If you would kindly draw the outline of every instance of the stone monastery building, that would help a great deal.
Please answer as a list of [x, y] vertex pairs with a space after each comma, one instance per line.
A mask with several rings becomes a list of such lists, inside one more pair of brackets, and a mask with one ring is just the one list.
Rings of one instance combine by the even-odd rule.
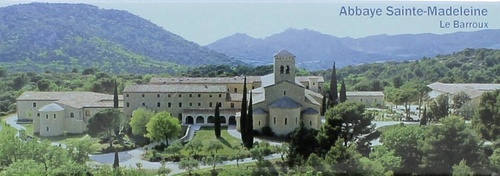
[[[174, 116], [178, 117], [183, 124], [212, 125], [214, 121], [214, 109], [217, 102], [222, 102], [221, 115], [223, 125], [237, 125], [237, 114], [241, 108], [244, 80], [243, 76], [237, 77], [195, 78], [186, 77], [154, 78], [148, 84], [127, 86], [123, 91], [124, 101], [124, 113], [126, 117], [132, 117], [133, 111], [142, 107], [158, 111], [168, 111]], [[301, 120], [309, 127], [318, 129], [320, 125], [320, 111], [322, 95], [317, 92], [323, 87], [324, 81], [322, 77], [316, 76], [296, 77], [295, 56], [285, 50], [275, 54], [274, 73], [263, 76], [247, 76], [247, 90], [252, 91], [254, 108], [254, 129], [259, 130], [268, 125], [278, 135], [287, 134], [295, 129]]]

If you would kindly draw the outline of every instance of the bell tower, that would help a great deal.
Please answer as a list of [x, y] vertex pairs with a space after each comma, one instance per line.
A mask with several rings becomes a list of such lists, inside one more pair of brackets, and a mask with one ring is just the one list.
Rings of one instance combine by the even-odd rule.
[[296, 69], [295, 64], [295, 56], [291, 53], [285, 50], [281, 50], [281, 51], [274, 55], [274, 77], [275, 83], [278, 83], [283, 81], [287, 81], [293, 83], [295, 82], [295, 73]]

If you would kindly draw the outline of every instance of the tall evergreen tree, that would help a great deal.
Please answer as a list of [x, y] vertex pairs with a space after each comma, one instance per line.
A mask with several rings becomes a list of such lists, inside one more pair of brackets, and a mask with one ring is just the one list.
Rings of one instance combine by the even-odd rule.
[[326, 111], [327, 106], [326, 103], [326, 99], [327, 95], [325, 94], [323, 97], [322, 102], [321, 111], [320, 115], [323, 116], [324, 116], [324, 115]]
[[310, 155], [318, 149], [318, 141], [316, 137], [315, 137], [318, 133], [318, 131], [312, 128], [307, 128], [303, 122], [304, 121], [300, 121], [299, 127], [295, 129], [291, 137], [287, 157], [287, 162], [289, 166], [299, 166], [303, 164]]
[[247, 107], [247, 94], [246, 81], [246, 77], [244, 77], [244, 80], [243, 95], [241, 109], [240, 126], [240, 131], [243, 145], [246, 141], [246, 132], [247, 134], [246, 127]]
[[338, 101], [338, 95], [337, 78], [336, 74], [335, 61], [332, 70], [332, 72], [330, 84], [329, 99], [330, 97], [329, 103], [330, 107], [334, 106]]
[[254, 137], [253, 128], [253, 117], [252, 92], [250, 92], [250, 98], [248, 107], [247, 122], [246, 126], [247, 130], [247, 133], [245, 134], [247, 139], [246, 138], [246, 143], [245, 147], [249, 149], [252, 148], [253, 148]]
[[420, 120], [420, 126], [425, 125], [427, 125], [427, 117], [428, 119], [426, 107], [424, 107], [423, 114]]
[[118, 151], [115, 150], [114, 160], [113, 164], [113, 168], [116, 169], [119, 167], [119, 158]]
[[214, 124], [214, 129], [216, 138], [220, 138], [221, 134], [221, 129], [220, 112], [220, 102], [217, 102], [216, 105], [214, 117], [215, 117]]
[[115, 79], [114, 84], [114, 95], [113, 100], [114, 104], [114, 108], [119, 108], [119, 102], [118, 98], [117, 83]]
[[343, 79], [341, 83], [340, 94], [339, 99], [340, 103], [342, 103], [346, 101], [347, 99], [346, 91], [346, 87]]

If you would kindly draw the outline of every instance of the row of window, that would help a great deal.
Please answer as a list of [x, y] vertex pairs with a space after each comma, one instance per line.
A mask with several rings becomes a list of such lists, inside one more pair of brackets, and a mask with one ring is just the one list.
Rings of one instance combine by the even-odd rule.
[[[288, 118], [284, 118], [284, 125], [287, 125], [288, 123]], [[296, 116], [295, 120], [295, 124], [299, 123], [298, 122], [298, 118]], [[276, 124], [276, 117], [273, 118], [273, 123]], [[312, 121], [309, 121], [310, 126], [312, 126]], [[259, 122], [259, 127], [260, 125], [260, 120]]]
[[[161, 97], [161, 94], [157, 94], [156, 97], [159, 98]], [[170, 98], [171, 98], [171, 94], [167, 94], [167, 97]], [[211, 94], [209, 94], [209, 98], [211, 98], [214, 96]], [[125, 94], [126, 97], [130, 97], [130, 94]], [[193, 94], [192, 94], [187, 95], [191, 98], [192, 96], [193, 98]], [[197, 97], [201, 97], [202, 96], [201, 94], [197, 94]], [[218, 97], [221, 98], [222, 96], [222, 94], [218, 94]], [[145, 94], [141, 94], [141, 97], [145, 97]], [[182, 94], [178, 94], [178, 97], [182, 97]]]
[[[160, 108], [162, 103], [161, 102], [157, 102], [156, 105], [156, 107]], [[168, 108], [171, 108], [172, 107], [172, 103], [170, 102], [168, 102], [167, 105]], [[178, 106], [180, 109], [183, 105], [183, 103], [181, 102], [180, 103], [179, 101]], [[209, 107], [213, 107], [213, 102], [209, 102]], [[201, 108], [202, 104], [203, 103], [199, 102], [197, 104], [199, 108], [200, 106]], [[126, 102], [126, 107], [130, 107], [130, 103], [128, 102]], [[146, 103], [144, 102], [141, 103], [142, 106], [146, 106]], [[189, 107], [192, 107], [193, 105], [193, 103], [189, 103]], [[234, 103], [231, 103], [231, 108], [234, 108]], [[221, 102], [221, 109], [223, 104]]]

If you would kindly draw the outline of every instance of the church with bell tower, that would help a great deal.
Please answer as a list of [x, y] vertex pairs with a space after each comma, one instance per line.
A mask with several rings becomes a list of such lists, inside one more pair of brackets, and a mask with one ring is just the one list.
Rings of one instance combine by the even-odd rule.
[[295, 76], [296, 72], [295, 56], [286, 50], [282, 50], [274, 55], [274, 73], [260, 77], [263, 85], [255, 89], [251, 90], [253, 98], [253, 124], [254, 130], [261, 131], [263, 127], [269, 126], [275, 134], [279, 136], [284, 136], [295, 130], [302, 122], [309, 128], [319, 129], [321, 124], [320, 110], [321, 106], [322, 95], [316, 92], [311, 90], [302, 84]]

